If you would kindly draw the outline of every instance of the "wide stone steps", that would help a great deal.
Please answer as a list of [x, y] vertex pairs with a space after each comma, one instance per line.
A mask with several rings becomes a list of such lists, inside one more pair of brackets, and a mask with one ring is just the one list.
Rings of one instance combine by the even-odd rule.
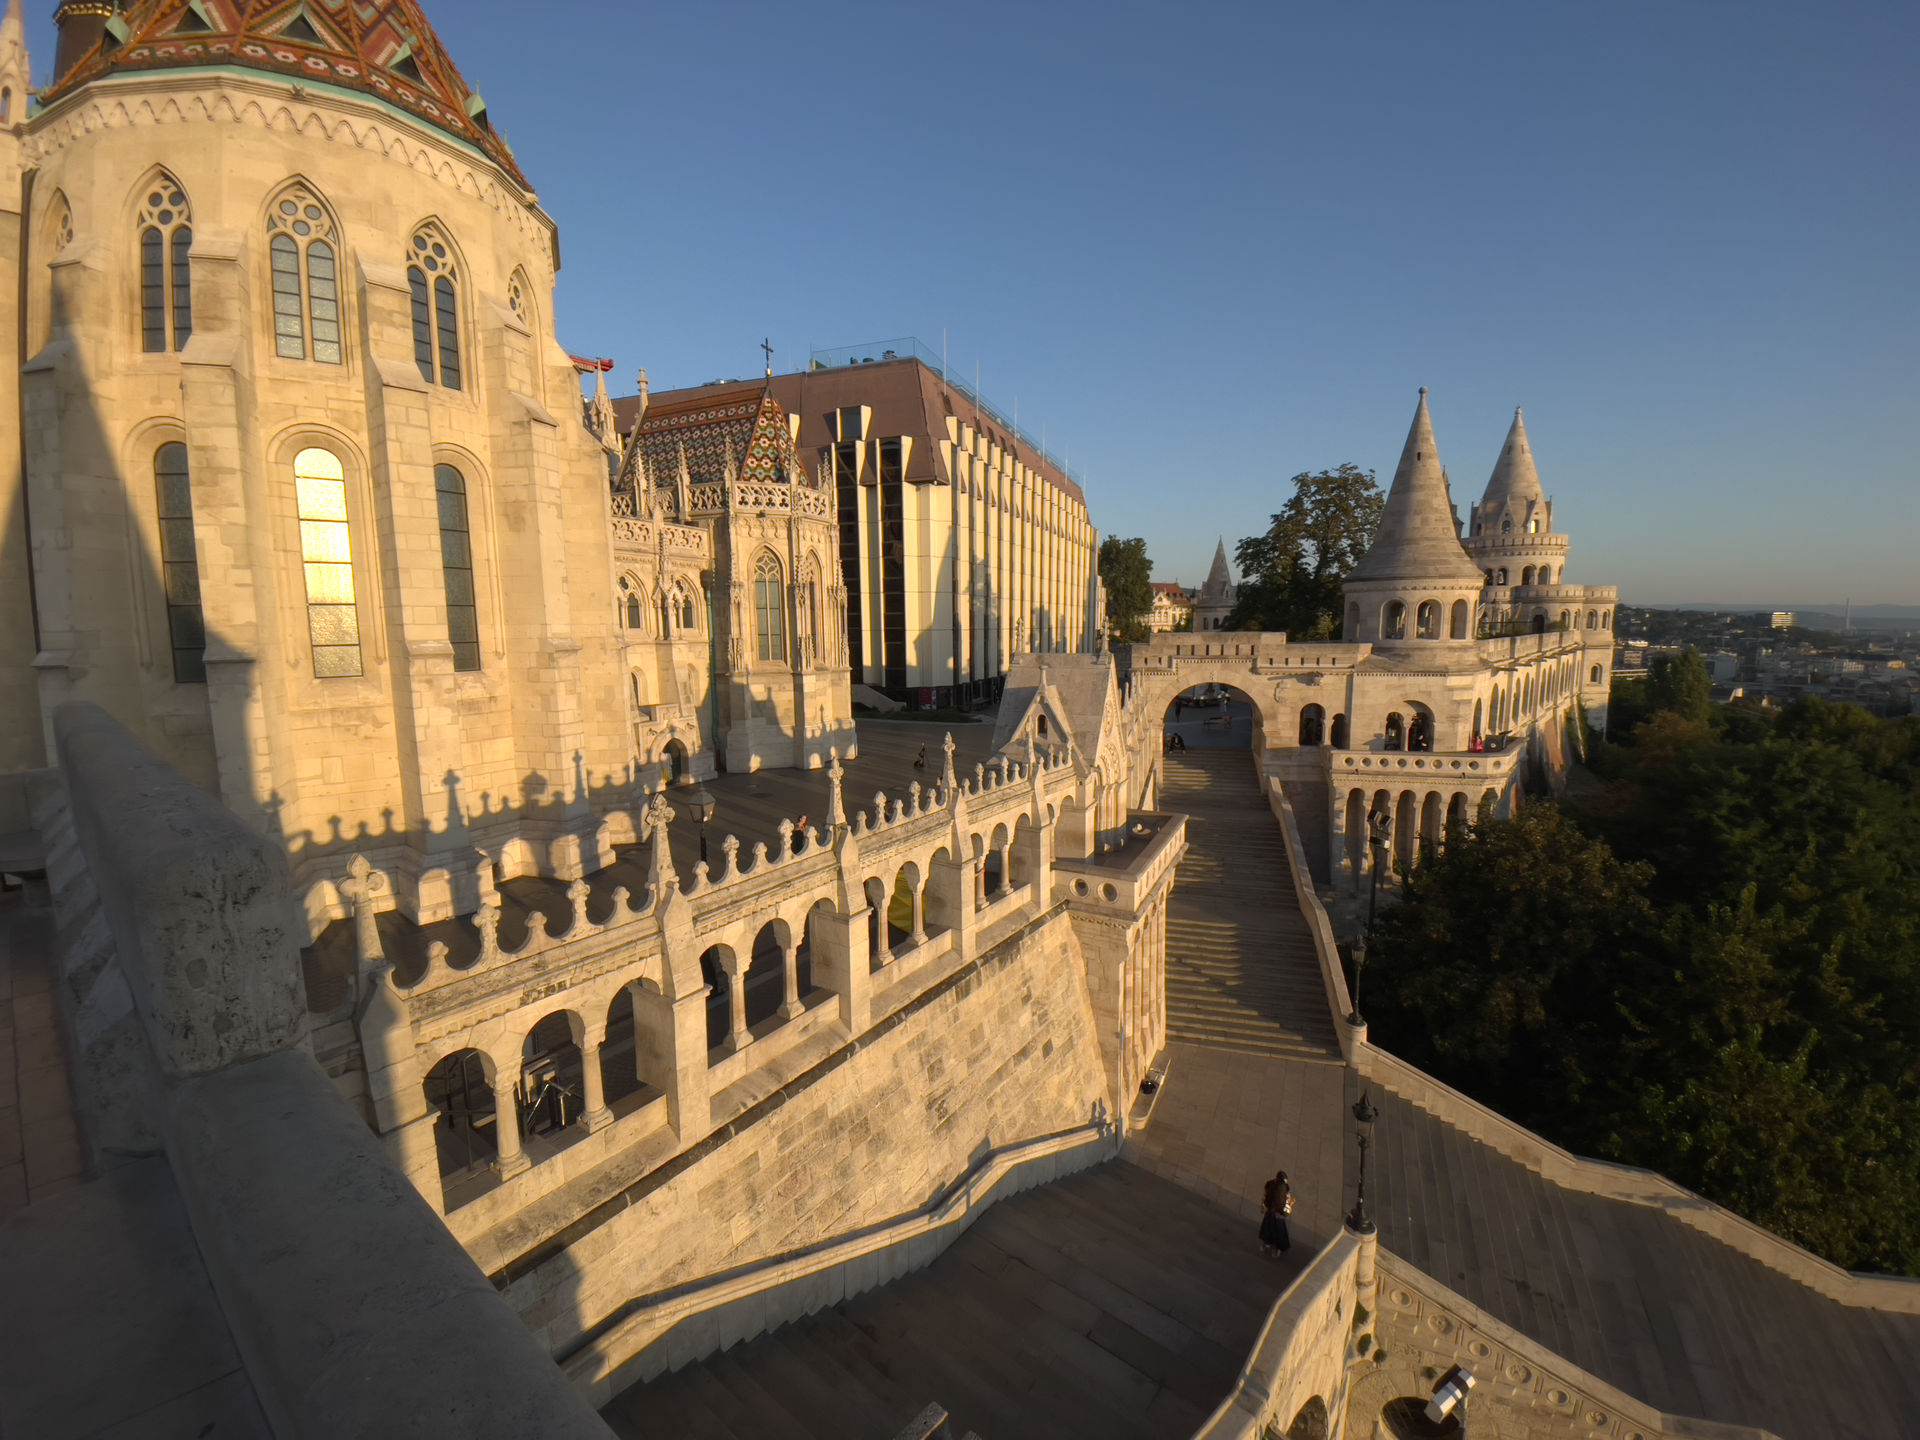
[[1311, 935], [1299, 911], [1284, 841], [1245, 752], [1219, 751], [1166, 757], [1161, 805], [1189, 814], [1188, 851], [1179, 868], [1167, 920], [1169, 1039], [1238, 1053], [1330, 1059], [1338, 1053]]

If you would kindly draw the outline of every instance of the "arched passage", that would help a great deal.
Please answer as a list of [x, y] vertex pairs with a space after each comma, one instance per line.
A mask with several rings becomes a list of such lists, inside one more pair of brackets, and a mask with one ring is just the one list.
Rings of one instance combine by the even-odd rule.
[[580, 1017], [569, 1010], [551, 1012], [534, 1025], [524, 1040], [522, 1054], [521, 1132], [523, 1139], [556, 1134], [576, 1124], [585, 1108], [584, 1066], [581, 1045], [583, 1030]]
[[[430, 1071], [424, 1084], [426, 1104], [440, 1116], [434, 1130], [443, 1189], [450, 1191], [459, 1184], [487, 1174], [496, 1155], [495, 1100], [490, 1061], [481, 1051], [465, 1048], [441, 1059]], [[455, 1202], [450, 1195], [446, 1202], [450, 1209]]]
[[1188, 687], [1170, 697], [1163, 713], [1163, 746], [1169, 753], [1202, 749], [1244, 749], [1255, 743], [1256, 733], [1264, 734], [1264, 724], [1250, 693], [1228, 683], [1212, 682]]

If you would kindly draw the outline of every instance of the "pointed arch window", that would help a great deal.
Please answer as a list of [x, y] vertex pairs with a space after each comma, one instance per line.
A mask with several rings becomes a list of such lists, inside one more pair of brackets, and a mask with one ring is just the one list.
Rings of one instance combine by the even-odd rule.
[[449, 637], [453, 650], [455, 671], [480, 671], [481, 663], [473, 557], [464, 478], [457, 468], [443, 463], [435, 466], [435, 477]]
[[157, 173], [143, 196], [138, 221], [140, 256], [142, 350], [148, 354], [183, 350], [192, 332], [190, 252], [193, 238], [189, 203], [182, 186], [163, 170]]
[[207, 681], [204, 663], [205, 636], [193, 522], [187, 446], [179, 442], [167, 442], [156, 451], [154, 465], [160, 556], [175, 683], [203, 684]]
[[429, 225], [414, 233], [408, 257], [408, 276], [411, 295], [413, 332], [416, 363], [424, 379], [450, 389], [462, 389], [462, 371], [458, 317], [457, 268], [452, 248], [436, 227]]
[[1420, 602], [1417, 612], [1416, 627], [1418, 637], [1422, 639], [1438, 639], [1440, 632], [1440, 604], [1432, 599]]
[[1463, 640], [1468, 638], [1469, 614], [1467, 603], [1463, 600], [1456, 600], [1451, 608], [1450, 639]]
[[331, 216], [315, 195], [303, 185], [290, 186], [270, 205], [267, 220], [276, 352], [281, 357], [336, 365], [344, 363], [339, 284], [337, 240]]
[[776, 662], [786, 660], [786, 647], [781, 567], [776, 557], [768, 553], [762, 555], [756, 565], [754, 583], [758, 657], [761, 661]]
[[301, 450], [293, 461], [314, 675], [319, 679], [359, 677], [363, 672], [344, 470], [339, 458], [327, 450], [312, 448]]

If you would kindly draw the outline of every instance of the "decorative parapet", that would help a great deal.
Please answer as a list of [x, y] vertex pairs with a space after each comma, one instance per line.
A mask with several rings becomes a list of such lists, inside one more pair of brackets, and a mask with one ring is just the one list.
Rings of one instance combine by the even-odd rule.
[[1403, 778], [1416, 775], [1431, 779], [1470, 782], [1507, 779], [1514, 773], [1526, 750], [1525, 741], [1516, 737], [1501, 749], [1475, 752], [1326, 751], [1329, 772], [1336, 780], [1350, 777], [1362, 779], [1372, 776]]
[[688, 490], [690, 510], [696, 514], [718, 514], [727, 509], [762, 512], [790, 512], [804, 518], [832, 519], [834, 515], [834, 498], [830, 492], [796, 484], [761, 481], [734, 481], [730, 482], [705, 482], [691, 485]]
[[[468, 921], [477, 933], [478, 948], [471, 962], [457, 966], [445, 941], [430, 942], [426, 967], [418, 977], [393, 988], [413, 1005], [416, 1024], [437, 1016], [444, 1025], [466, 1002], [535, 988], [553, 994], [617, 958], [622, 965], [641, 959], [644, 975], [655, 975], [661, 950], [660, 883], [672, 884], [692, 905], [693, 936], [702, 949], [719, 940], [729, 928], [792, 894], [832, 895], [843, 860], [829, 840], [810, 827], [798, 849], [791, 828], [782, 829], [777, 852], [758, 842], [743, 862], [736, 837], [722, 838], [718, 860], [696, 866], [689, 881], [669, 873], [637, 897], [622, 886], [613, 890], [610, 910], [598, 920], [589, 914], [590, 884], [577, 880], [568, 890], [573, 912], [565, 928], [550, 932], [547, 915], [536, 908], [527, 914], [527, 935], [510, 949], [499, 941], [500, 904], [484, 885], [481, 906]], [[956, 806], [964, 801], [967, 828], [988, 833], [1030, 811], [1036, 779], [1043, 802], [1058, 802], [1074, 792], [1079, 781], [1067, 751], [1036, 757], [1030, 765], [1012, 761], [977, 769], [973, 781], [956, 781], [953, 787], [912, 785], [905, 796], [874, 795], [872, 811], [854, 810], [846, 832], [859, 840], [859, 869], [864, 872], [918, 851], [929, 857], [951, 841]], [[360, 958], [367, 967], [378, 957], [369, 953]]]
[[[1659, 1436], [1688, 1437], [1692, 1440], [1777, 1440], [1768, 1431], [1663, 1413], [1590, 1374], [1482, 1310], [1409, 1263], [1380, 1248], [1376, 1254], [1378, 1313], [1357, 1328], [1370, 1329], [1372, 1342], [1365, 1355], [1356, 1355], [1348, 1393], [1346, 1435], [1371, 1435], [1382, 1409], [1398, 1397], [1426, 1398], [1432, 1391], [1432, 1376], [1458, 1364], [1475, 1376], [1470, 1402], [1472, 1433], [1507, 1440], [1649, 1440]], [[1384, 1351], [1385, 1359], [1376, 1363], [1371, 1356]]]
[[[1292, 1422], [1302, 1413], [1337, 1416], [1345, 1409], [1345, 1356], [1358, 1293], [1363, 1247], [1375, 1243], [1342, 1230], [1277, 1299], [1229, 1395], [1195, 1434], [1194, 1440], [1261, 1440], [1270, 1433], [1293, 1433]], [[1324, 1426], [1299, 1431], [1303, 1434], [1371, 1434], [1367, 1431], [1330, 1430]]]

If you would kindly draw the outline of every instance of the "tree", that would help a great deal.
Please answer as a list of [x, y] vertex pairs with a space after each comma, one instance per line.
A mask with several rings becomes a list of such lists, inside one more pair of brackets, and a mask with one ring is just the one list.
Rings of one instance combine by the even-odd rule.
[[1106, 592], [1106, 613], [1110, 635], [1117, 640], [1143, 642], [1151, 636], [1147, 620], [1152, 607], [1151, 564], [1144, 539], [1138, 537], [1127, 539], [1109, 536], [1101, 541], [1097, 568]]
[[1347, 462], [1332, 470], [1297, 474], [1292, 481], [1294, 491], [1265, 534], [1241, 540], [1235, 550], [1243, 577], [1236, 606], [1227, 621], [1228, 628], [1242, 630], [1283, 630], [1299, 639], [1334, 639], [1341, 629], [1343, 580], [1369, 547], [1385, 503], [1372, 473]]
[[1653, 712], [1667, 711], [1693, 722], [1705, 721], [1710, 711], [1711, 674], [1698, 651], [1688, 647], [1676, 656], [1655, 656], [1649, 668], [1646, 699]]

